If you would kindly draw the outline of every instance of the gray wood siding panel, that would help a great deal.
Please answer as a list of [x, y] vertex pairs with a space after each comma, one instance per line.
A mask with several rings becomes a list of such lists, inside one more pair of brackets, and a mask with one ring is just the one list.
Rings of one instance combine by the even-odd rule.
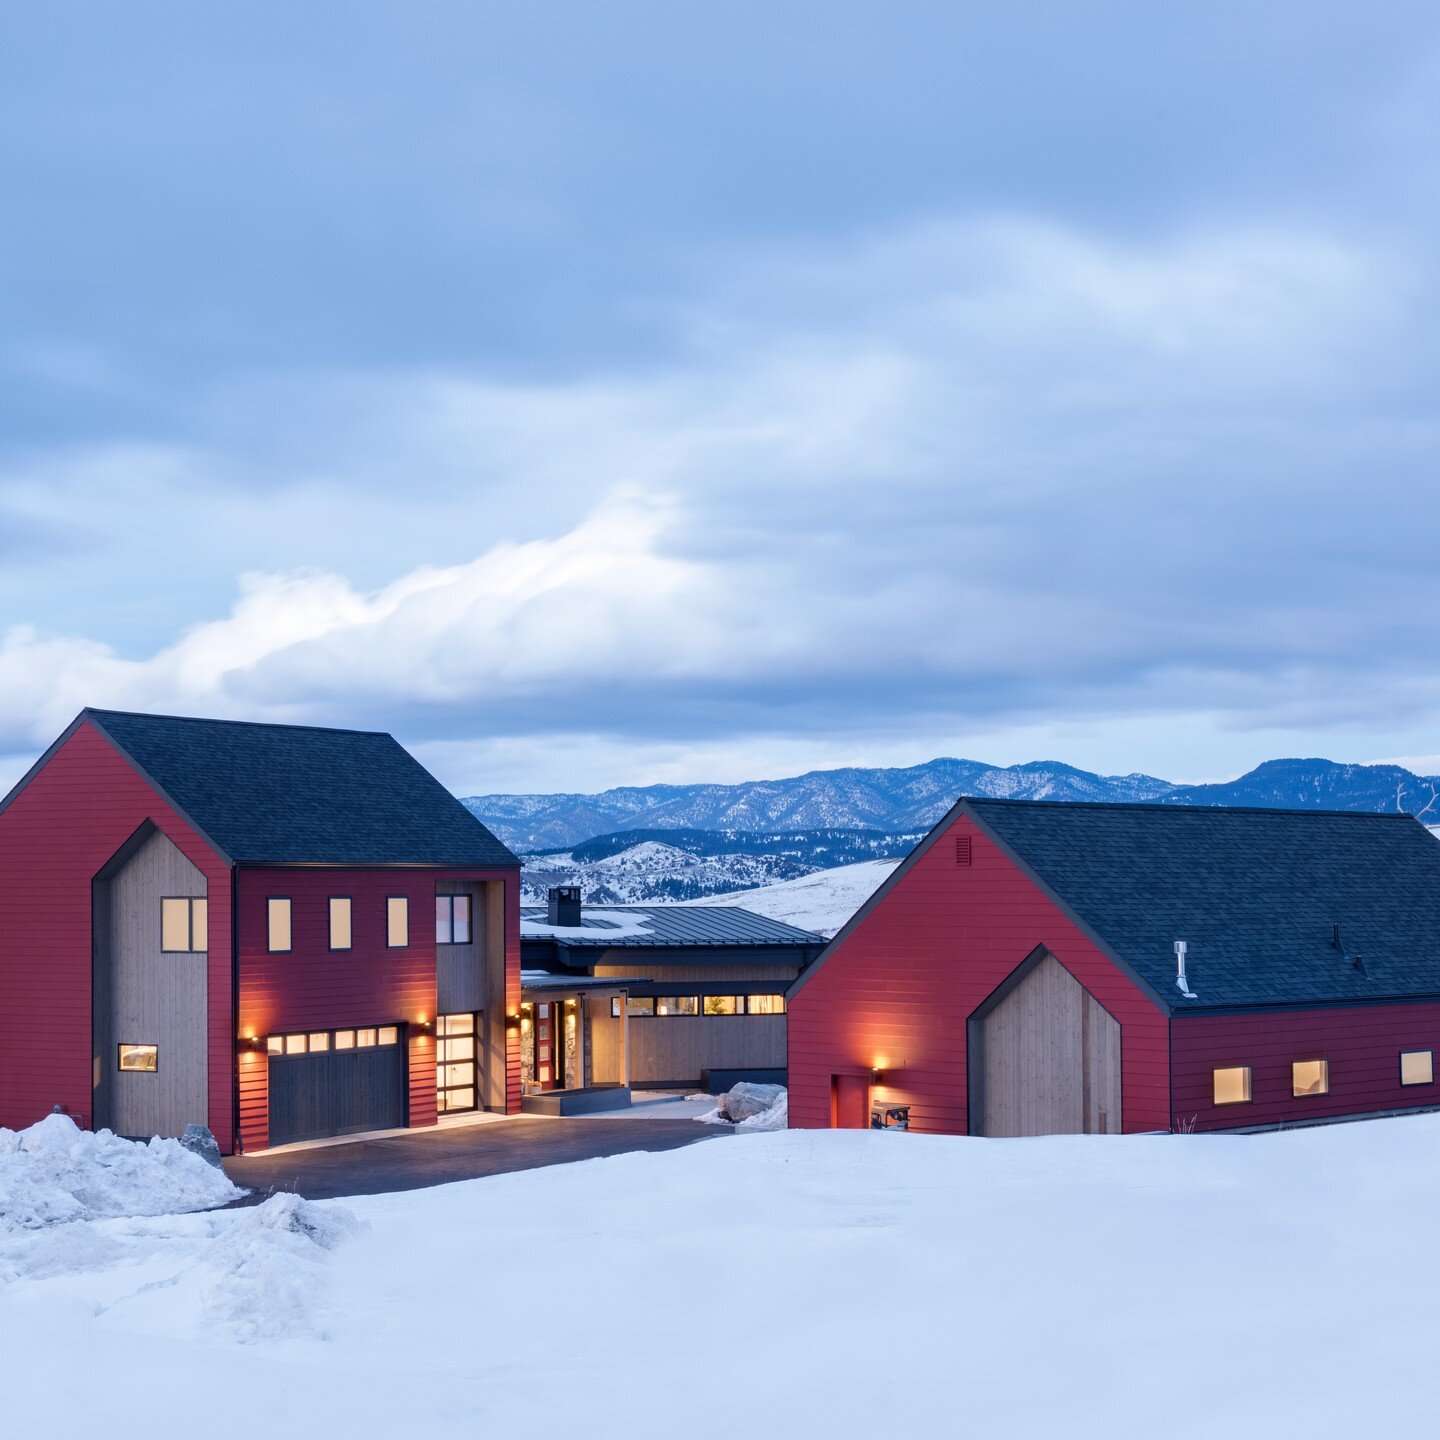
[[475, 1008], [484, 1010], [480, 1022], [484, 1073], [479, 1078], [484, 1108], [503, 1112], [506, 1108], [507, 1062], [504, 884], [500, 880], [483, 883], [483, 914], [479, 919], [474, 933], [484, 936], [484, 962], [482, 966], [482, 1003]]
[[721, 1017], [633, 1017], [629, 1025], [631, 1084], [680, 1082], [687, 1085], [698, 1084], [705, 1069], [784, 1068], [787, 1064], [786, 1019], [784, 1015]]
[[1120, 1025], [1057, 960], [1047, 955], [980, 1021], [980, 1122], [976, 1132], [988, 1136], [1033, 1136], [1049, 1134], [1116, 1133], [1120, 1131]]
[[753, 981], [774, 983], [774, 993], [783, 993], [799, 974], [799, 966], [794, 964], [742, 965], [705, 965], [701, 966], [628, 964], [622, 963], [595, 965], [593, 973], [598, 976], [630, 977], [649, 981], [680, 984], [693, 983], [700, 987], [696, 993], [703, 993], [706, 982], [713, 982], [718, 988], [716, 993], [726, 993], [736, 985]]
[[[161, 901], [164, 896], [206, 898], [205, 876], [158, 830], [145, 842], [112, 879], [95, 885], [103, 917], [96, 922], [96, 1019], [97, 1121], [121, 1134], [136, 1136], [178, 1136], [187, 1123], [207, 1121], [207, 955], [163, 953], [161, 947]], [[119, 1072], [117, 1054], [120, 1043], [157, 1044], [159, 1069], [154, 1073]]]
[[[486, 919], [488, 908], [484, 892], [489, 887], [483, 884], [441, 881], [436, 884], [436, 895], [465, 894], [470, 896], [472, 909], [471, 942], [464, 945], [436, 945], [437, 987], [437, 1011], [444, 1014], [484, 1010], [486, 1004], [485, 963], [487, 934]], [[434, 925], [433, 913], [423, 923]]]

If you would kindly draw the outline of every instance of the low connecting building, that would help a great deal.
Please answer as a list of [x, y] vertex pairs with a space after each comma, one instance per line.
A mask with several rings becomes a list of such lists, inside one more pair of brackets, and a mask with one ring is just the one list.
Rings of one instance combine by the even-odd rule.
[[910, 1128], [928, 1132], [998, 1136], [1229, 1129], [1295, 1124], [1440, 1107], [1434, 1057], [1440, 1046], [1440, 844], [1410, 815], [968, 800], [959, 801], [789, 989], [790, 1123], [798, 1127], [862, 1127], [908, 1111]]
[[[567, 1015], [601, 1006], [601, 998], [569, 994], [559, 1015], [540, 998], [540, 986], [549, 986], [557, 996], [576, 985], [624, 987], [603, 1001], [612, 1016], [626, 1023], [619, 1040], [633, 1087], [724, 1090], [740, 1079], [784, 1083], [787, 1063], [785, 991], [825, 947], [823, 937], [733, 906], [687, 905], [588, 906], [575, 886], [551, 889], [547, 906], [521, 910], [521, 947], [526, 999], [522, 1080], [528, 1091], [542, 1091], [577, 1076], [589, 1081], [568, 1031], [577, 1028]], [[565, 1071], [556, 1068], [540, 1027], [566, 1024]], [[596, 1058], [609, 1074], [617, 1066], [608, 1048]]]

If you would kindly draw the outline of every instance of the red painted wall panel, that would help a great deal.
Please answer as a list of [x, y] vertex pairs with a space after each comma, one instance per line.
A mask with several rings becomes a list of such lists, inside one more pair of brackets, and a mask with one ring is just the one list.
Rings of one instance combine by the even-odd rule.
[[[436, 1013], [435, 892], [439, 880], [501, 881], [505, 884], [507, 1008], [519, 1005], [519, 877], [513, 872], [404, 869], [339, 869], [296, 867], [242, 867], [238, 873], [239, 966], [239, 1034], [244, 1037], [286, 1032], [390, 1024], [409, 1025], [409, 1125], [433, 1125], [436, 1120], [434, 1036], [417, 1030], [418, 1020], [433, 1022]], [[239, 1064], [240, 1143], [249, 1152], [268, 1144], [268, 1060], [262, 1052], [245, 1051]], [[267, 899], [282, 896], [292, 900], [292, 951], [269, 953]], [[340, 952], [329, 949], [329, 898], [348, 895], [352, 902], [352, 948]], [[393, 950], [386, 947], [387, 899], [401, 894], [410, 900], [409, 947]], [[507, 1110], [519, 1110], [519, 1040], [507, 1032]]]
[[216, 851], [153, 790], [128, 760], [87, 723], [79, 727], [0, 817], [0, 1124], [14, 1128], [32, 1123], [58, 1104], [84, 1125], [92, 1120], [92, 978], [91, 883], [96, 874], [147, 819], [152, 822], [206, 875], [209, 898], [208, 972], [209, 1124], [223, 1150], [233, 1149], [233, 1101], [230, 870]]
[[[832, 1075], [876, 1066], [886, 1073], [875, 1099], [910, 1105], [913, 1130], [964, 1135], [968, 1129], [966, 1019], [1037, 946], [1043, 946], [1120, 1021], [1122, 1031], [1123, 1129], [1130, 1132], [1168, 1129], [1170, 1122], [1168, 1018], [1162, 1010], [1120, 970], [966, 816], [959, 817], [795, 996], [789, 1010], [790, 1122], [799, 1129], [829, 1126]], [[957, 865], [955, 838], [971, 839], [971, 865]]]
[[[1173, 1023], [1173, 1106], [1176, 1126], [1206, 1130], [1300, 1122], [1344, 1115], [1440, 1105], [1440, 1086], [1400, 1086], [1398, 1057], [1401, 1050], [1432, 1049], [1440, 1062], [1440, 1004], [1414, 1003], [1236, 1015], [1177, 1017]], [[1212, 1069], [1232, 1064], [1252, 1067], [1252, 1101], [1247, 1104], [1214, 1106]], [[1291, 1062], [1312, 1059], [1328, 1059], [1330, 1092], [1323, 1096], [1294, 1097], [1291, 1084]]]

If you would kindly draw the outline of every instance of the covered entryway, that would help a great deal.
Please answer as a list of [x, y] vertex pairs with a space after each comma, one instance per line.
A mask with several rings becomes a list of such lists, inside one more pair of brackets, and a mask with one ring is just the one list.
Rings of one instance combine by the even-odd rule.
[[269, 1042], [269, 1146], [303, 1140], [400, 1127], [406, 1123], [405, 1051], [399, 1026], [387, 1026], [271, 1036]]
[[1042, 950], [1032, 955], [971, 1015], [968, 1025], [969, 1133], [996, 1137], [1121, 1132], [1121, 1031], [1119, 1023], [1052, 955]]

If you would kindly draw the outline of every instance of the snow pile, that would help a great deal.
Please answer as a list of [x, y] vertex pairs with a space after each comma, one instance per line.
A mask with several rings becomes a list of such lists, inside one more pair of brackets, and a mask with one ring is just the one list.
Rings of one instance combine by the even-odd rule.
[[363, 1228], [352, 1212], [342, 1207], [318, 1205], [294, 1194], [276, 1194], [256, 1208], [240, 1212], [201, 1258], [202, 1264], [219, 1273], [201, 1296], [205, 1322], [244, 1342], [315, 1332], [318, 1303], [325, 1289], [327, 1254]]
[[80, 1130], [69, 1116], [53, 1114], [21, 1132], [0, 1129], [0, 1234], [106, 1217], [149, 1216], [213, 1208], [227, 1203], [243, 1194], [222, 1172], [169, 1138], [140, 1143], [121, 1139], [106, 1130], [94, 1133]]
[[782, 1131], [788, 1129], [788, 1092], [782, 1089], [778, 1097], [765, 1109], [741, 1121], [736, 1127], [737, 1131], [752, 1132]]
[[831, 939], [901, 862], [891, 858], [838, 867], [757, 889], [720, 894], [682, 903], [703, 906], [737, 906]]
[[718, 1097], [714, 1110], [694, 1117], [704, 1124], [733, 1124], [737, 1131], [773, 1131], [786, 1129], [788, 1125], [788, 1094], [785, 1088], [777, 1085], [739, 1082], [729, 1091]]

